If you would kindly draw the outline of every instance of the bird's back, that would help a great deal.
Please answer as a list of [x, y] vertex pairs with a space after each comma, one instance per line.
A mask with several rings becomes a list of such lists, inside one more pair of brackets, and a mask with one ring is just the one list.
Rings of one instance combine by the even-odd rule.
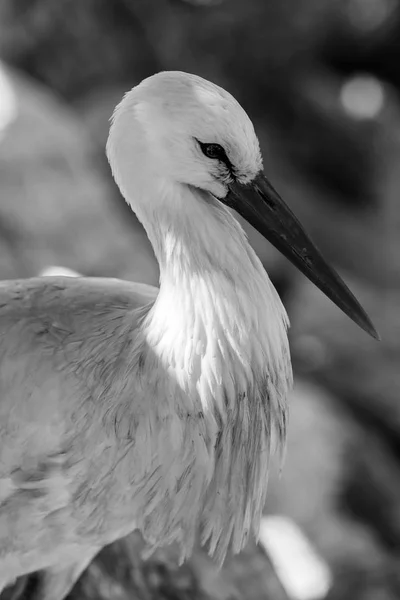
[[[74, 539], [74, 521], [71, 511], [73, 497], [79, 494], [86, 481], [89, 464], [95, 481], [97, 464], [105, 468], [108, 458], [111, 462], [115, 459], [106, 450], [112, 446], [102, 422], [106, 408], [101, 402], [101, 395], [114, 390], [115, 372], [121, 368], [125, 369], [126, 352], [134, 343], [139, 319], [145, 314], [157, 296], [157, 289], [150, 286], [108, 279], [53, 277], [0, 283], [0, 571], [21, 572], [39, 568], [41, 554], [46, 567], [45, 549], [51, 551], [57, 536], [66, 538], [67, 532]], [[91, 511], [91, 502], [81, 504]]]

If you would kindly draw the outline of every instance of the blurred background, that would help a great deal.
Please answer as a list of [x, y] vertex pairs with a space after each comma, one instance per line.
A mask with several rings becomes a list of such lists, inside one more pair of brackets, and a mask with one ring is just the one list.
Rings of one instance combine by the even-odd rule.
[[[368, 311], [383, 338], [381, 344], [369, 339], [248, 226], [250, 238], [287, 306], [292, 323], [291, 341], [296, 383], [292, 397], [287, 458], [282, 478], [272, 477], [266, 513], [290, 516], [304, 531], [332, 571], [332, 584], [326, 598], [349, 600], [392, 600], [400, 596], [400, 0], [51, 0], [0, 0], [0, 279], [32, 276], [48, 265], [59, 264], [89, 275], [114, 276], [158, 284], [157, 266], [145, 234], [120, 197], [103, 156], [109, 118], [122, 93], [155, 71], [177, 69], [197, 73], [230, 90], [254, 120], [264, 153], [266, 173], [325, 254], [332, 261]], [[220, 573], [200, 548], [189, 563], [178, 569], [174, 549], [165, 549], [143, 562], [140, 536], [134, 535], [104, 550], [77, 584], [71, 598], [162, 600], [282, 600], [287, 598], [264, 551], [252, 542], [242, 555], [229, 559]]]

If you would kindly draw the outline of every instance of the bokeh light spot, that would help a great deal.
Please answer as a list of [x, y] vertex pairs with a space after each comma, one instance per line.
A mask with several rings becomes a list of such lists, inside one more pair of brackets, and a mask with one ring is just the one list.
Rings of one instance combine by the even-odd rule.
[[362, 75], [353, 77], [345, 82], [342, 86], [340, 93], [340, 101], [343, 108], [348, 115], [354, 118], [363, 119], [372, 119], [377, 117], [384, 107], [385, 99], [385, 92], [382, 83], [377, 79], [371, 76]]
[[384, 25], [397, 7], [397, 3], [396, 0], [350, 0], [348, 7], [348, 15], [350, 20], [354, 26], [361, 30], [370, 31], [378, 28]]

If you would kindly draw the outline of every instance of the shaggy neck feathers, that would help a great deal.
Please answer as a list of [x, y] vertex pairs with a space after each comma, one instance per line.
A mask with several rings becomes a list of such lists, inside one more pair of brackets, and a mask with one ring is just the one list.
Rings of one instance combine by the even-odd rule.
[[[188, 498], [180, 507], [182, 519], [178, 536], [184, 556], [190, 554], [193, 542], [192, 525], [198, 518], [203, 534], [203, 540], [209, 541], [211, 551], [219, 561], [223, 560], [230, 545], [235, 552], [241, 550], [251, 530], [257, 535], [266, 493], [271, 443], [274, 433], [280, 447], [284, 446], [286, 427], [286, 400], [291, 373], [286, 332], [287, 317], [279, 298], [261, 264], [249, 245], [241, 227], [225, 208], [199, 191], [176, 185], [174, 198], [165, 198], [160, 204], [165, 207], [149, 218], [139, 207], [138, 212], [153, 244], [160, 266], [160, 290], [157, 300], [141, 325], [145, 342], [160, 362], [172, 388], [172, 406], [167, 399], [163, 413], [181, 412], [189, 418], [178, 437], [183, 440], [178, 457], [187, 452], [182, 468], [185, 473]], [[175, 424], [170, 436], [175, 436], [178, 429]], [[159, 539], [160, 529], [152, 539]], [[166, 522], [163, 532], [171, 528]]]
[[159, 194], [169, 194], [173, 197], [160, 200], [161, 208], [148, 219], [142, 214], [142, 220], [155, 250], [160, 266], [160, 294], [145, 323], [146, 339], [166, 366], [175, 370], [177, 379], [185, 390], [196, 384], [203, 410], [208, 411], [216, 409], [223, 421], [227, 406], [235, 405], [238, 395], [245, 393], [260, 379], [264, 377], [267, 367], [274, 378], [280, 375], [287, 357], [286, 314], [279, 298], [259, 260], [250, 246], [240, 225], [223, 205], [206, 193], [180, 185], [160, 190]]

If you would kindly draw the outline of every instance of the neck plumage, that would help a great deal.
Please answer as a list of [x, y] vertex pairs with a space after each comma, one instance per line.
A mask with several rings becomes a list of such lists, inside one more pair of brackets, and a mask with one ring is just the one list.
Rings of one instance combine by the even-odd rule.
[[238, 395], [244, 394], [267, 372], [273, 381], [286, 374], [288, 354], [286, 329], [287, 316], [279, 298], [258, 258], [250, 246], [239, 223], [222, 204], [206, 193], [180, 185], [170, 187], [165, 185], [158, 190], [159, 197], [164, 196], [150, 217], [138, 211], [154, 249], [160, 266], [160, 294], [145, 323], [147, 341], [166, 365], [175, 369], [178, 380], [185, 389], [195, 383], [200, 392], [200, 399], [204, 411], [215, 410], [223, 421], [227, 406], [232, 407], [236, 404]]
[[[265, 499], [271, 441], [274, 436], [280, 447], [284, 446], [286, 430], [286, 407], [288, 388], [292, 383], [287, 334], [287, 317], [280, 300], [259, 260], [250, 246], [240, 225], [227, 209], [216, 200], [202, 192], [182, 185], [158, 191], [166, 195], [149, 220], [140, 214], [160, 264], [160, 290], [158, 298], [143, 324], [147, 342], [184, 392], [185, 402], [192, 401], [206, 421], [211, 448], [215, 449], [214, 471], [203, 516], [204, 534], [221, 559], [225, 555], [231, 531], [234, 551], [241, 549], [252, 526], [257, 529]], [[220, 529], [215, 525], [219, 518]]]

